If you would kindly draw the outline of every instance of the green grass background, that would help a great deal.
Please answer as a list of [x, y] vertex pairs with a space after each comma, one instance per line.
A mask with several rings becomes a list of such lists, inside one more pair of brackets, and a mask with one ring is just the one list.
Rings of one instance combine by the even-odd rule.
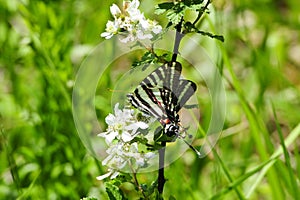
[[[299, 153], [300, 143], [299, 136], [300, 130], [300, 8], [298, 0], [275, 0], [231, 1], [216, 0], [204, 25], [205, 30], [224, 35], [226, 43], [220, 43], [205, 37], [201, 37], [200, 43], [219, 68], [223, 76], [226, 89], [226, 116], [223, 134], [213, 152], [203, 159], [199, 159], [190, 151], [166, 169], [167, 182], [164, 193], [166, 200], [171, 195], [179, 199], [300, 199], [300, 157]], [[103, 40], [98, 34], [104, 31], [106, 20], [111, 19], [109, 8], [113, 1], [96, 0], [80, 1], [60, 1], [0, 0], [0, 191], [0, 199], [78, 199], [88, 196], [93, 196], [99, 199], [107, 199], [102, 181], [97, 181], [95, 177], [105, 172], [100, 162], [88, 154], [77, 134], [72, 115], [72, 84], [82, 61], [89, 51]], [[209, 95], [197, 96], [201, 106], [201, 124], [206, 130], [211, 115]], [[104, 101], [107, 97], [98, 90], [97, 95], [98, 102], [97, 111], [100, 123], [104, 123], [104, 118], [111, 110], [110, 101]], [[147, 17], [154, 17], [165, 25], [164, 16], [153, 16], [153, 8], [156, 1], [143, 0], [141, 7]], [[116, 68], [112, 68], [102, 80], [106, 88], [114, 88], [114, 83], [110, 78], [116, 73], [125, 73], [119, 63]], [[125, 184], [121, 187], [131, 200], [136, 197], [131, 184]], [[156, 173], [139, 175], [140, 182], [151, 182]]]

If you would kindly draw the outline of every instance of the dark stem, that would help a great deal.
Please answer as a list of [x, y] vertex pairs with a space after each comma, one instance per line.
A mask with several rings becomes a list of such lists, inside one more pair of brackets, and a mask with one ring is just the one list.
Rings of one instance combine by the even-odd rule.
[[176, 62], [178, 53], [179, 53], [179, 47], [182, 37], [183, 39], [184, 34], [181, 33], [182, 24], [183, 20], [183, 17], [180, 22], [176, 25], [176, 29], [175, 42], [173, 52], [172, 58], [172, 62]]
[[[166, 180], [164, 176], [164, 163], [165, 157], [166, 143], [167, 142], [163, 141], [161, 143], [161, 148], [159, 151], [159, 163], [158, 182], [158, 190], [160, 195], [162, 195], [164, 186]], [[177, 24], [175, 28], [176, 28], [175, 42], [173, 52], [172, 58], [172, 62], [176, 62], [180, 43], [182, 38], [183, 38], [184, 34], [181, 33], [183, 19], [182, 17], [180, 23]]]
[[162, 195], [164, 186], [166, 179], [165, 181], [164, 172], [164, 162], [165, 156], [166, 142], [161, 142], [162, 147], [163, 148], [159, 149], [159, 166], [158, 183], [158, 189], [160, 195], [161, 193]]
[[205, 11], [206, 9], [207, 11], [208, 6], [211, 2], [211, 0], [209, 0], [205, 3], [207, 4], [203, 7], [202, 7], [201, 11], [200, 9], [197, 17], [193, 23], [194, 27], [196, 24], [200, 19]]

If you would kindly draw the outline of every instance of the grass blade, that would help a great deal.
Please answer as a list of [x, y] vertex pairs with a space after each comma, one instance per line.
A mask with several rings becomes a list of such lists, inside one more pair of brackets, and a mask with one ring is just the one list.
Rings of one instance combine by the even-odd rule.
[[[253, 186], [246, 192], [246, 198], [250, 198], [250, 197], [253, 193], [265, 175], [275, 162], [277, 157], [283, 154], [283, 149], [281, 145], [275, 152], [274, 152], [270, 158], [270, 162], [266, 165], [264, 167], [260, 173], [256, 178], [253, 184], [248, 184]], [[300, 122], [291, 132], [284, 142], [285, 147], [288, 147], [299, 137], [300, 133]]]
[[292, 191], [294, 198], [295, 199], [299, 199], [299, 192], [297, 188], [299, 188], [297, 185], [297, 181], [294, 175], [293, 169], [291, 165], [289, 152], [288, 151], [285, 145], [282, 130], [278, 121], [278, 120], [275, 109], [274, 104], [272, 104], [272, 108], [275, 121], [276, 125], [276, 126], [280, 140], [281, 145], [285, 159], [285, 164], [286, 162], [287, 169], [289, 173], [290, 181], [290, 183], [292, 187]]

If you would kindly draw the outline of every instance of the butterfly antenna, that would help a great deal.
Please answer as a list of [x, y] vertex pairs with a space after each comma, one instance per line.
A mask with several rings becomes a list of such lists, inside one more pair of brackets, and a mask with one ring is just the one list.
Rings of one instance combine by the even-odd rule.
[[190, 148], [197, 154], [199, 158], [201, 157], [201, 153], [194, 147], [185, 140], [182, 136], [178, 134], [178, 137], [182, 139], [189, 147]]
[[126, 91], [124, 90], [117, 90], [109, 88], [107, 88], [107, 91], [115, 93], [126, 93]]

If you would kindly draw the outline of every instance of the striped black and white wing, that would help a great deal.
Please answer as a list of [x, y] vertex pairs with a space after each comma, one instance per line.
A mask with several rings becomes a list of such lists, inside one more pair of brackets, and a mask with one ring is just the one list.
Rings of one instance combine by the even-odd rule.
[[175, 116], [185, 104], [195, 92], [197, 88], [195, 83], [191, 81], [183, 79], [180, 79], [176, 89], [174, 89], [175, 97], [176, 101], [177, 100], [175, 104], [171, 104], [174, 106], [170, 110]]
[[155, 70], [142, 81], [138, 86], [133, 93], [128, 95], [128, 98], [131, 104], [145, 113], [153, 116], [160, 121], [167, 119], [173, 122], [178, 122], [178, 113], [179, 111], [193, 94], [196, 90], [196, 84], [191, 81], [180, 78], [182, 67], [180, 63], [176, 62], [171, 63], [167, 63], [161, 66]]

